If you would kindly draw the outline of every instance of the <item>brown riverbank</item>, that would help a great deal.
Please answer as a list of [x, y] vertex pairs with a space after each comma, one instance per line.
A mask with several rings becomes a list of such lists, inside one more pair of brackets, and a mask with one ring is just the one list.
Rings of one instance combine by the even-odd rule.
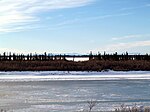
[[121, 71], [132, 71], [130, 70], [139, 71], [137, 70], [149, 71], [150, 69], [150, 61], [140, 60], [133, 60], [121, 61], [97, 60], [92, 60], [80, 62], [69, 61], [59, 60], [53, 60], [51, 61], [0, 61], [0, 71], [53, 71], [51, 70], [56, 71], [56, 70], [59, 71], [100, 71], [110, 69], [110, 70]]

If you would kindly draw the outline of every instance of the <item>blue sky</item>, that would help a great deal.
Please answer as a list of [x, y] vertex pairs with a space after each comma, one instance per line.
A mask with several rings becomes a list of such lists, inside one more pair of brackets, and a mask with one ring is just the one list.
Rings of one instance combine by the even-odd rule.
[[116, 52], [123, 53], [127, 51], [130, 53], [150, 53], [150, 0], [12, 0], [0, 0], [0, 53], [6, 52], [27, 53], [31, 52], [34, 53], [36, 52], [39, 53], [47, 52], [52, 53], [80, 53], [85, 54], [91, 51], [95, 53], [105, 51], [109, 53]]

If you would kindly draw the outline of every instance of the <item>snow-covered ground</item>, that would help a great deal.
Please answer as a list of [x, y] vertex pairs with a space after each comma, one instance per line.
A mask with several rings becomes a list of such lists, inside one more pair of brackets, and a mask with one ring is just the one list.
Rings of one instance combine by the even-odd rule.
[[[4, 109], [8, 112], [50, 112], [48, 111], [55, 112], [71, 112], [80, 110], [82, 111], [87, 109], [87, 101], [93, 100], [99, 103], [94, 107], [94, 111], [103, 110], [107, 111], [108, 110], [113, 110], [121, 105], [125, 103], [125, 104], [130, 106], [136, 103], [140, 106], [150, 106], [150, 100], [149, 98], [150, 94], [150, 80], [146, 79], [150, 79], [150, 71], [136, 71], [124, 72], [122, 71], [118, 72], [114, 71], [102, 72], [78, 72], [74, 71], [74, 72], [55, 71], [33, 72], [0, 72], [0, 109]], [[146, 80], [140, 80], [145, 78]]]
[[49, 71], [33, 72], [27, 71], [25, 72], [0, 72], [0, 81], [36, 81], [53, 80], [109, 80], [132, 79], [150, 79], [150, 71], [127, 71], [129, 72], [121, 71], [113, 71], [95, 72], [91, 72], [83, 71], [85, 72], [79, 71], [70, 71], [72, 72], [64, 71]]

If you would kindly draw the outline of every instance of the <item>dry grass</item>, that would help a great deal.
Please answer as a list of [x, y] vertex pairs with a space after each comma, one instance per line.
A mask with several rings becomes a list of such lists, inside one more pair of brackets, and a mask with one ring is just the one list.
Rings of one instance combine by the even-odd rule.
[[[97, 102], [95, 101], [91, 101], [93, 100], [87, 102], [88, 107], [87, 110], [84, 110], [81, 112], [150, 112], [150, 107], [146, 106], [148, 107], [142, 106], [137, 106], [136, 104], [132, 106], [127, 106], [123, 104], [119, 107], [117, 108], [113, 111], [94, 111], [93, 109], [97, 104]], [[5, 110], [1, 109], [0, 112], [8, 112]], [[74, 111], [76, 112], [80, 112], [82, 111]]]
[[0, 112], [6, 112], [6, 110], [2, 109], [1, 108]]
[[100, 71], [109, 69], [111, 70], [120, 71], [141, 70], [149, 71], [150, 69], [150, 61], [145, 61], [143, 60], [139, 61], [135, 60], [121, 61], [104, 61], [93, 60], [81, 62], [66, 61], [62, 60], [58, 60], [54, 61], [0, 61], [0, 71], [56, 71], [54, 70], [61, 71]]
[[[148, 106], [139, 106], [135, 104], [131, 106], [128, 106], [124, 104], [120, 105], [120, 107], [114, 109], [116, 110], [108, 111], [111, 112], [150, 112], [150, 107]], [[91, 101], [93, 100], [87, 102], [87, 106], [88, 108], [82, 112], [109, 112], [107, 111], [99, 111], [101, 110], [97, 111], [94, 111], [93, 109], [96, 105], [97, 107], [97, 101]]]
[[150, 107], [138, 106], [136, 104], [133, 106], [127, 106], [123, 104], [123, 106], [122, 104], [119, 108], [115, 109], [115, 112], [150, 112]]

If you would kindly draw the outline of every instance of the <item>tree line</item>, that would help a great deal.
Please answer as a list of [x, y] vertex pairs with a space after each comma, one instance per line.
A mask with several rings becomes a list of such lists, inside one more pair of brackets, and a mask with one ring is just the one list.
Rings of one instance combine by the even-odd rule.
[[[38, 53], [33, 54], [31, 53], [26, 55], [22, 54], [6, 53], [0, 54], [0, 71], [56, 71], [54, 70], [61, 71], [96, 71], [111, 70], [120, 71], [141, 70], [145, 70], [149, 71], [150, 69], [150, 55], [148, 54], [142, 55], [138, 54], [134, 55], [129, 55], [127, 52], [123, 54], [118, 54], [117, 52], [112, 54], [107, 54], [105, 51], [103, 54], [97, 53], [99, 54], [92, 54], [92, 52], [91, 52], [87, 55], [67, 55], [63, 54], [58, 55], [47, 53], [46, 52], [42, 54], [36, 54]], [[72, 60], [72, 62], [66, 59], [71, 57], [72, 58], [89, 58], [89, 60], [85, 61], [79, 61], [77, 62]]]
[[10, 53], [12, 52], [8, 53], [4, 52], [3, 54], [0, 54], [0, 61], [45, 61], [58, 60], [62, 60], [67, 61], [67, 58], [79, 58], [77, 57], [84, 58], [89, 58], [89, 60], [108, 60], [117, 61], [134, 60], [145, 60], [149, 61], [150, 60], [150, 56], [149, 54], [141, 55], [142, 54], [129, 55], [128, 52], [121, 54], [119, 54], [116, 52], [112, 54], [107, 54], [105, 51], [102, 55], [101, 53], [96, 54], [92, 54], [92, 53], [91, 51], [89, 55], [70, 55], [62, 54], [64, 55], [60, 54], [58, 55], [50, 53], [39, 54], [35, 53], [33, 54], [31, 53], [26, 55], [24, 54], [20, 54]]

